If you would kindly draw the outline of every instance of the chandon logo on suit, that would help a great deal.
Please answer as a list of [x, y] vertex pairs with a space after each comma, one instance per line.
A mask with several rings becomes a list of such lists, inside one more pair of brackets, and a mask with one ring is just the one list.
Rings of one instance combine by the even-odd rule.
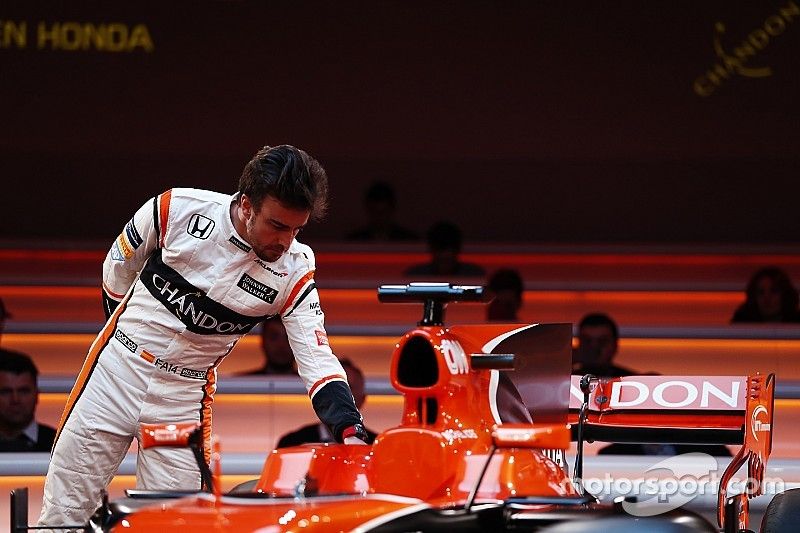
[[187, 231], [190, 235], [199, 239], [206, 239], [211, 233], [215, 225], [215, 222], [209, 218], [199, 214], [195, 213], [190, 219], [187, 229]]
[[219, 334], [242, 335], [267, 317], [243, 315], [210, 298], [184, 278], [176, 271], [162, 261], [160, 250], [157, 250], [143, 269], [140, 280], [154, 298], [158, 300], [192, 332], [200, 334]]

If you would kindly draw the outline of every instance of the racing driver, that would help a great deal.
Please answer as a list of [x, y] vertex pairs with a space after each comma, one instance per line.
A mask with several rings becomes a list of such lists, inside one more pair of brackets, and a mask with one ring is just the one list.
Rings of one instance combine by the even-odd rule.
[[[342, 367], [329, 347], [314, 279], [315, 264], [312, 250], [294, 238], [309, 220], [321, 218], [327, 205], [327, 176], [320, 164], [306, 153], [292, 146], [263, 147], [244, 168], [236, 195], [192, 189], [171, 189], [147, 201], [129, 221], [109, 251], [103, 265], [103, 301], [108, 321], [91, 346], [61, 418], [44, 487], [43, 506], [39, 521], [41, 526], [84, 525], [101, 502], [101, 492], [107, 487], [135, 437], [140, 438], [139, 423], [202, 422], [206, 459], [210, 457], [211, 405], [216, 386], [216, 367], [241, 337], [266, 318], [280, 316], [317, 415], [340, 443], [363, 444], [366, 434]], [[155, 448], [138, 451], [137, 488], [156, 490], [197, 490], [201, 485], [199, 471], [190, 449]]]

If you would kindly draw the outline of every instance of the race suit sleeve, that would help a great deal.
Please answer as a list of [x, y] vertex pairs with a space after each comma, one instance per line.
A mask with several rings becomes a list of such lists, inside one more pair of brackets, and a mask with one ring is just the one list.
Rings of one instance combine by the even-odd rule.
[[343, 431], [363, 423], [362, 418], [356, 406], [343, 369], [330, 347], [324, 327], [324, 317], [311, 270], [303, 274], [294, 284], [281, 315], [298, 367], [299, 373], [305, 384], [311, 398], [314, 409], [320, 420], [327, 425], [338, 442], [343, 442]]
[[103, 281], [102, 285], [103, 309], [107, 319], [123, 299], [151, 254], [163, 240], [167, 228], [171, 190], [152, 198], [139, 208], [112, 245], [106, 256], [103, 266]]

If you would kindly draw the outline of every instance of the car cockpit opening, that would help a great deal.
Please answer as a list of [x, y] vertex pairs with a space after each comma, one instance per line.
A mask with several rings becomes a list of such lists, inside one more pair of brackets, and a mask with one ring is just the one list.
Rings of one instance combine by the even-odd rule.
[[397, 378], [399, 385], [408, 388], [427, 388], [436, 385], [439, 379], [439, 369], [437, 356], [431, 342], [425, 337], [418, 335], [410, 337], [403, 347], [397, 365]]

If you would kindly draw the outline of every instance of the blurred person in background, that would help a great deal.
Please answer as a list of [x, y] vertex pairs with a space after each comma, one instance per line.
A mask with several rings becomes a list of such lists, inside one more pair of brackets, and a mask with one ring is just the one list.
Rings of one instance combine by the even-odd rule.
[[263, 322], [261, 326], [261, 346], [265, 361], [264, 365], [259, 369], [246, 373], [250, 375], [262, 374], [260, 375], [297, 375], [297, 372], [294, 355], [290, 345], [285, 327], [279, 318], [272, 318]]
[[347, 240], [364, 241], [382, 241], [386, 242], [399, 241], [414, 241], [420, 239], [416, 233], [397, 224], [395, 220], [396, 212], [396, 199], [394, 190], [388, 183], [381, 181], [375, 181], [366, 191], [363, 203], [364, 209], [367, 219], [367, 225], [354, 231], [347, 235]]
[[5, 326], [6, 320], [11, 318], [11, 315], [6, 308], [2, 298], [0, 298], [0, 343], [2, 340], [2, 336]]
[[428, 229], [426, 239], [431, 262], [411, 266], [405, 271], [405, 275], [410, 277], [429, 276], [442, 277], [446, 276], [461, 277], [485, 277], [485, 270], [479, 265], [460, 261], [459, 257], [462, 247], [462, 232], [457, 226], [449, 222], [442, 221], [433, 225]]
[[30, 357], [24, 354], [3, 349], [0, 355], [0, 452], [49, 452], [52, 447], [56, 432], [54, 428], [37, 422], [34, 417], [39, 395], [37, 380], [38, 370]]
[[523, 302], [523, 281], [519, 273], [513, 269], [498, 269], [488, 280], [487, 289], [492, 299], [487, 306], [487, 320], [491, 322], [515, 322], [519, 321], [518, 314]]
[[613, 362], [618, 350], [619, 333], [617, 324], [609, 315], [601, 313], [591, 313], [584, 316], [578, 325], [577, 346], [573, 351], [573, 374], [592, 374], [599, 377], [616, 377], [629, 375], [637, 373], [630, 369], [616, 365]]
[[[299, 445], [309, 443], [315, 443], [336, 442], [326, 425], [319, 423], [314, 423], [302, 427], [280, 437], [276, 448], [281, 448]], [[339, 360], [347, 375], [347, 379], [351, 389], [356, 406], [360, 410], [365, 401], [367, 396], [365, 390], [365, 379], [361, 370], [350, 359], [344, 358]], [[367, 437], [364, 442], [372, 444], [377, 434], [366, 427]]]
[[795, 323], [800, 322], [800, 309], [798, 309], [798, 292], [785, 272], [779, 268], [770, 266], [759, 269], [750, 279], [746, 288], [746, 301], [735, 310], [731, 323], [769, 323], [788, 322]]

